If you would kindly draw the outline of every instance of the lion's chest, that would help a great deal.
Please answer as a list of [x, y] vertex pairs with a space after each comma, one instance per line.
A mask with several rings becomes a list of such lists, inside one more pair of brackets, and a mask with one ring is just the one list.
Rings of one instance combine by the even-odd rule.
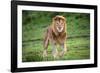
[[66, 38], [66, 33], [62, 34], [60, 34], [56, 36], [53, 36], [53, 38], [55, 41], [55, 43], [60, 44], [64, 43], [64, 42]]

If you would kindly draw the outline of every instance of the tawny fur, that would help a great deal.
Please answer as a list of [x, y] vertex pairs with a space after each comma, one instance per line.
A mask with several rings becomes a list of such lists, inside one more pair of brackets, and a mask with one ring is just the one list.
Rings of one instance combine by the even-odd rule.
[[[52, 23], [48, 28], [46, 32], [44, 40], [44, 45], [43, 43], [44, 49], [43, 56], [47, 56], [47, 50], [49, 43], [55, 46], [57, 45], [57, 44], [61, 46], [62, 45], [63, 45], [63, 49], [60, 53], [60, 55], [64, 55], [67, 49], [66, 48], [66, 19], [62, 16], [55, 16], [52, 21]], [[59, 28], [59, 23], [62, 28], [63, 26], [63, 30], [59, 32], [58, 33], [57, 26], [58, 26]], [[55, 48], [53, 49], [57, 51], [56, 52], [55, 51], [53, 55], [54, 57], [54, 58], [58, 55], [57, 48]], [[56, 22], [58, 22], [58, 25], [56, 25], [55, 21]], [[63, 24], [60, 24], [61, 23]]]

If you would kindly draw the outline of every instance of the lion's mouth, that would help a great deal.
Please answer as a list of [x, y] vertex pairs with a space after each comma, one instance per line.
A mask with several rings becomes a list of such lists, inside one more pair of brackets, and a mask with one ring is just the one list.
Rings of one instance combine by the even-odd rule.
[[62, 32], [63, 31], [63, 27], [59, 27], [59, 29], [57, 26], [57, 30], [58, 32]]

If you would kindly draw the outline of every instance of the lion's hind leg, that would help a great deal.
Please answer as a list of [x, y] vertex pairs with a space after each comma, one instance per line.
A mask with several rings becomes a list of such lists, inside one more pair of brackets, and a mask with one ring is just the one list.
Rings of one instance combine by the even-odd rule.
[[43, 51], [43, 57], [47, 57], [47, 50], [49, 42], [49, 39], [48, 34], [47, 34], [44, 39], [43, 46], [44, 50]]

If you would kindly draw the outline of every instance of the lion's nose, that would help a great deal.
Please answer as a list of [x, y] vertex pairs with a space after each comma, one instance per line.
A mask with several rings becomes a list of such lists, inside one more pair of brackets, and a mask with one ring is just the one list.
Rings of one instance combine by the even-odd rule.
[[57, 27], [60, 29], [61, 29], [61, 27]]

